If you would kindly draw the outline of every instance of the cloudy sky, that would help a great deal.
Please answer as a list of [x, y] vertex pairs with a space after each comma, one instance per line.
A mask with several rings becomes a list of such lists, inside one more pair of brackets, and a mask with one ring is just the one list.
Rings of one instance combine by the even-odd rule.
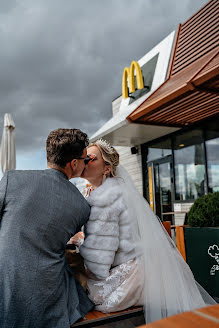
[[138, 60], [177, 27], [180, 22], [182, 23], [208, 1], [205, 0], [78, 0], [0, 0], [0, 133], [2, 134], [4, 112], [11, 113], [16, 124], [17, 169], [42, 169], [46, 167], [45, 144], [46, 137], [51, 130], [61, 127], [70, 128], [79, 128], [91, 135], [111, 117], [111, 100], [121, 94], [121, 87], [122, 73], [125, 66], [129, 66], [132, 60]]

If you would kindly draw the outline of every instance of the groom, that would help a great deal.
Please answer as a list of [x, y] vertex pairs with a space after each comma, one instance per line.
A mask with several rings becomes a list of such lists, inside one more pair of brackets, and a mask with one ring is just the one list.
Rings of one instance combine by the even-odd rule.
[[78, 232], [88, 219], [90, 212], [89, 205], [74, 185], [68, 179], [80, 176], [85, 167], [85, 163], [89, 161], [86, 148], [88, 144], [87, 135], [78, 129], [59, 129], [49, 133], [46, 144], [48, 169], [40, 171], [7, 171], [0, 183], [0, 324], [1, 328], [17, 327], [22, 328], [68, 328], [94, 307], [79, 284], [75, 281], [73, 273], [67, 263], [65, 257], [65, 248], [68, 241], [74, 234]]

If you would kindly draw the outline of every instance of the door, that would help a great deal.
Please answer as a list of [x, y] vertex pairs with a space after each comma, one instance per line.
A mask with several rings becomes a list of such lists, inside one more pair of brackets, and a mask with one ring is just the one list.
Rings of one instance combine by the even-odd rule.
[[[161, 159], [156, 160], [148, 164], [148, 173], [151, 166], [151, 172], [153, 172], [153, 177], [152, 179], [154, 188], [153, 197], [153, 208], [156, 214], [164, 221], [169, 220], [173, 223], [172, 205], [173, 203], [173, 183], [172, 156], [167, 156]], [[149, 180], [149, 188], [150, 186], [150, 178]], [[149, 189], [149, 197], [150, 195], [150, 187]]]

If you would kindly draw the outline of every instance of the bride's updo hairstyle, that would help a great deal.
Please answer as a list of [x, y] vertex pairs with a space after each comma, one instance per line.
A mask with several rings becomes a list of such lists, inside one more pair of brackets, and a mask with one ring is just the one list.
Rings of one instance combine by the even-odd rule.
[[110, 177], [112, 177], [116, 176], [116, 169], [119, 163], [119, 155], [115, 148], [111, 146], [108, 142], [102, 139], [99, 139], [94, 143], [89, 144], [88, 148], [92, 146], [96, 146], [99, 150], [106, 165], [110, 165], [111, 168]]

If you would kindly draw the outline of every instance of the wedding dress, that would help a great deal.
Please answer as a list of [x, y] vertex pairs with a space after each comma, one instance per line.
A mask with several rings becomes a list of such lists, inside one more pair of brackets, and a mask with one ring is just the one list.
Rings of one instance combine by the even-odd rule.
[[142, 273], [143, 268], [141, 262], [139, 258], [128, 261], [128, 262], [119, 265], [115, 267], [110, 270], [110, 274], [107, 278], [98, 280], [94, 279], [88, 279], [87, 286], [89, 292], [88, 296], [95, 305], [96, 303], [95, 309], [102, 312], [107, 313], [120, 311], [128, 308], [132, 306], [137, 306], [143, 304], [143, 285], [144, 283]]

